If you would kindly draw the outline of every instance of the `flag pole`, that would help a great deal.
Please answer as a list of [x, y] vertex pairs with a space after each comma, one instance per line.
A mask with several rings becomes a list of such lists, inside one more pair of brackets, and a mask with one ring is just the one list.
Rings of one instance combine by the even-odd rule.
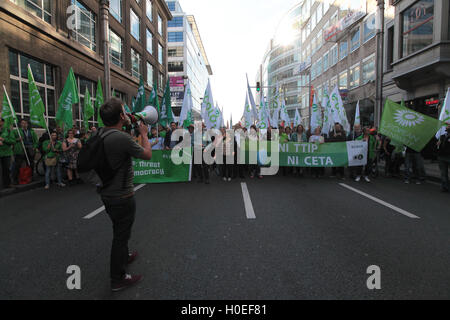
[[[31, 75], [33, 81], [35, 84], [34, 76], [32, 70], [30, 66], [30, 64], [28, 64], [28, 69]], [[46, 122], [46, 126], [47, 132], [49, 136], [50, 139], [51, 137], [51, 135], [48, 128], [48, 124]], [[44, 119], [45, 121], [45, 118]]]
[[[27, 160], [28, 166], [30, 166], [30, 162], [24, 143], [22, 138], [21, 140], [21, 136], [20, 133], [18, 126], [17, 119], [14, 115], [13, 119], [16, 127], [17, 132], [18, 132], [22, 147]], [[5, 85], [3, 85], [4, 91], [6, 95], [9, 105], [10, 108], [12, 108], [12, 105], [9, 97], [7, 93]], [[15, 116], [15, 113], [13, 110], [11, 110], [14, 114]]]

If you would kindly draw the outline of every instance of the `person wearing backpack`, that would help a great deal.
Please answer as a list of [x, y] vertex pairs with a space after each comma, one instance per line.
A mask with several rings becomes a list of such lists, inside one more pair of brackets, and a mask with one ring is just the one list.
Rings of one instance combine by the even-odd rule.
[[[135, 219], [136, 205], [134, 193], [132, 158], [136, 158], [144, 160], [150, 160], [152, 156], [152, 150], [148, 139], [142, 139], [142, 146], [135, 142], [132, 136], [122, 131], [122, 128], [130, 124], [130, 120], [126, 114], [123, 101], [113, 98], [100, 107], [100, 115], [105, 127], [100, 130], [87, 141], [85, 147], [79, 153], [78, 166], [81, 171], [89, 170], [89, 164], [94, 164], [94, 168], [104, 184], [99, 190], [105, 209], [113, 224], [113, 238], [111, 252], [110, 274], [112, 291], [117, 291], [128, 288], [142, 279], [142, 275], [131, 275], [126, 273], [126, 267], [137, 258], [137, 253], [129, 253], [128, 244], [131, 234], [132, 227]], [[139, 126], [139, 131], [142, 136], [148, 136], [148, 127], [142, 122]], [[102, 163], [95, 163], [100, 158]]]

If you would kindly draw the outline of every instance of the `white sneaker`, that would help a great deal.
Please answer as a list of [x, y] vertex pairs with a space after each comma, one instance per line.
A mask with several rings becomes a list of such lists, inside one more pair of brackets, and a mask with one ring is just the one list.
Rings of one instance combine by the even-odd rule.
[[58, 183], [57, 185], [60, 187], [65, 187], [67, 186], [63, 183]]
[[233, 180], [230, 178], [228, 178], [228, 182], [231, 182]]
[[223, 181], [227, 181], [227, 178], [225, 177], [223, 177]]
[[364, 177], [365, 181], [369, 183], [371, 182], [369, 178], [367, 177], [368, 176]]
[[48, 190], [50, 187], [50, 185], [45, 185], [45, 189]]
[[361, 178], [361, 176], [357, 176], [355, 179], [355, 182], [360, 182]]

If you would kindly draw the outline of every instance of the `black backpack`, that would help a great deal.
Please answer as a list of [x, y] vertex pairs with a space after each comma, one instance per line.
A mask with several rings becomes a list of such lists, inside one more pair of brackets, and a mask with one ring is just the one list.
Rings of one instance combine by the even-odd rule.
[[77, 161], [77, 168], [80, 173], [90, 172], [90, 171], [94, 170], [100, 178], [104, 187], [113, 181], [116, 172], [111, 166], [108, 160], [105, 152], [104, 143], [104, 139], [108, 136], [117, 131], [115, 130], [110, 130], [106, 132], [101, 129], [95, 134], [90, 138], [88, 139], [82, 149], [80, 150]]

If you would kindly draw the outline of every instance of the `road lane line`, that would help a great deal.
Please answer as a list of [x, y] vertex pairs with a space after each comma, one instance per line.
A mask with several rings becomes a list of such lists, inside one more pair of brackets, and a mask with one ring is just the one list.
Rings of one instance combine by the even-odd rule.
[[415, 219], [419, 219], [421, 218], [417, 216], [406, 211], [402, 209], [392, 205], [384, 201], [372, 196], [368, 194], [358, 190], [343, 183], [338, 184], [352, 191], [370, 199], [397, 212], [410, 218]]
[[[105, 210], [105, 206], [102, 206], [91, 213], [82, 218], [87, 220], [91, 219]], [[135, 192], [139, 190], [145, 186], [146, 186], [146, 184], [142, 184], [134, 188], [134, 190]]]
[[256, 218], [253, 207], [248, 190], [246, 183], [241, 183], [241, 185], [243, 196], [245, 207], [245, 208], [247, 219], [256, 219]]

